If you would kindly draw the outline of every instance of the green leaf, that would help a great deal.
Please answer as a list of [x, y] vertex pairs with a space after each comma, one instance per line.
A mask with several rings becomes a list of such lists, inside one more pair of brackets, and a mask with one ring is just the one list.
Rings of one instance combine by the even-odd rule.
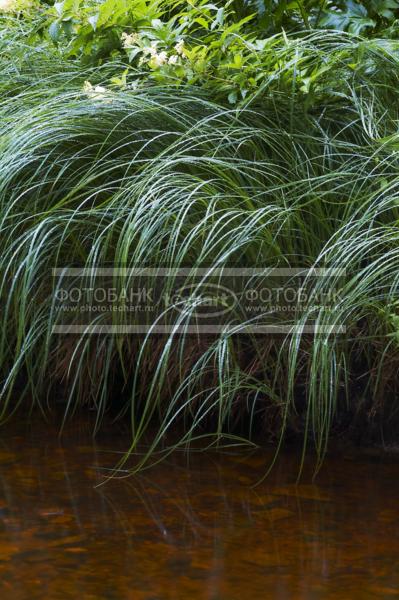
[[60, 37], [61, 29], [60, 22], [58, 21], [54, 21], [49, 27], [49, 35], [53, 42], [58, 42], [58, 41]]
[[151, 22], [151, 26], [156, 30], [162, 29], [164, 25], [160, 19], [153, 19]]
[[128, 55], [129, 62], [131, 62], [141, 51], [142, 50], [138, 47], [136, 47], [129, 50]]
[[194, 19], [194, 21], [203, 27], [208, 30], [209, 28], [209, 24], [207, 20], [205, 18], [201, 17], [198, 17]]
[[214, 29], [217, 25], [222, 26], [224, 22], [224, 8], [222, 7], [220, 8], [219, 8], [217, 12], [216, 17], [212, 25], [211, 29]]
[[98, 19], [99, 19], [99, 13], [95, 13], [97, 14], [88, 18], [88, 22], [90, 23], [94, 31], [96, 31]]
[[62, 16], [64, 9], [64, 2], [56, 2], [54, 5], [54, 7], [56, 11], [59, 16]]
[[394, 11], [399, 9], [399, 1], [395, 0], [371, 0], [371, 6], [372, 10], [378, 15], [384, 18], [389, 19], [394, 19], [395, 15]]
[[243, 59], [242, 55], [238, 54], [235, 54], [234, 57], [234, 66], [237, 68], [241, 68], [243, 63]]
[[237, 92], [235, 91], [231, 92], [230, 92], [228, 96], [228, 102], [231, 104], [236, 104], [237, 100]]
[[343, 31], [348, 31], [355, 34], [359, 34], [362, 33], [364, 29], [375, 27], [376, 23], [373, 19], [369, 18], [368, 13], [365, 7], [351, 0], [346, 1], [346, 11], [330, 11], [324, 15], [320, 21], [320, 25], [326, 27]]
[[74, 28], [73, 23], [71, 20], [63, 20], [61, 24], [62, 28], [64, 32], [67, 37], [71, 37], [72, 36], [74, 32]]

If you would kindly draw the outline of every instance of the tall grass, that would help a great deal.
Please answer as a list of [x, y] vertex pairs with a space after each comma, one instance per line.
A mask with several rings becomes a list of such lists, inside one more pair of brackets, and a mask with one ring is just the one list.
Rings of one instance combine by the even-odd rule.
[[[265, 75], [260, 93], [239, 109], [218, 105], [199, 90], [148, 87], [135, 91], [112, 92], [104, 98], [88, 98], [82, 91], [83, 80], [105, 80], [109, 67], [89, 72], [41, 54], [25, 57], [17, 67], [10, 68], [9, 45], [2, 47], [0, 81], [3, 97], [0, 107], [0, 295], [2, 303], [2, 326], [0, 342], [1, 388], [1, 417], [4, 421], [23, 401], [48, 411], [61, 388], [65, 391], [65, 418], [85, 402], [97, 409], [97, 426], [116, 396], [123, 398], [121, 413], [131, 412], [133, 452], [151, 424], [158, 424], [151, 445], [135, 466], [142, 469], [172, 450], [163, 439], [179, 422], [183, 430], [177, 443], [186, 446], [207, 435], [212, 442], [250, 440], [260, 431], [280, 444], [286, 430], [301, 433], [305, 445], [314, 444], [321, 461], [332, 428], [341, 414], [394, 415], [398, 358], [397, 308], [399, 280], [398, 57], [388, 43], [322, 33], [273, 44], [270, 51], [279, 52], [280, 71]], [[244, 324], [231, 333], [196, 338], [191, 335], [56, 335], [51, 332], [59, 317], [55, 309], [52, 268], [76, 265], [93, 268], [111, 264], [119, 266], [318, 267], [346, 269], [347, 275], [341, 295], [333, 311], [308, 312], [298, 318], [292, 336], [247, 335]], [[305, 64], [324, 69], [312, 97], [296, 87], [295, 72]], [[308, 319], [315, 318], [322, 333], [313, 337], [303, 332]], [[335, 283], [333, 274], [318, 284], [328, 290]], [[337, 324], [346, 326], [346, 334], [330, 333]], [[352, 68], [360, 54], [362, 67]]]

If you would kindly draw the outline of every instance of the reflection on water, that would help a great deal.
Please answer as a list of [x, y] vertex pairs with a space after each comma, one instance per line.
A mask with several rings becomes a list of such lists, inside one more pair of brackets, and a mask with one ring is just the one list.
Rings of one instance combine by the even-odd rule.
[[271, 476], [256, 488], [250, 487], [263, 471], [266, 458], [263, 454], [196, 454], [191, 457], [189, 468], [181, 453], [141, 475], [94, 487], [103, 480], [101, 467], [113, 464], [116, 456], [103, 450], [122, 446], [119, 439], [103, 438], [93, 446], [88, 432], [80, 431], [75, 422], [75, 434], [67, 433], [61, 441], [48, 425], [14, 433], [3, 428], [0, 446], [0, 599], [110, 599], [159, 600], [340, 599], [394, 598], [399, 596], [398, 460], [352, 454], [328, 459], [315, 485], [306, 475], [299, 486], [295, 486], [297, 463], [295, 458], [282, 457]]

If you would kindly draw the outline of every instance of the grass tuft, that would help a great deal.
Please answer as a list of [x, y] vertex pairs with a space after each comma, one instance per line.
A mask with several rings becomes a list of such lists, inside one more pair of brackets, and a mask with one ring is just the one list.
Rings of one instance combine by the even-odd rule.
[[[239, 110], [217, 104], [196, 89], [153, 88], [109, 93], [105, 98], [89, 98], [81, 91], [84, 80], [106, 80], [108, 66], [95, 72], [58, 62], [37, 50], [34, 60], [29, 52], [14, 70], [4, 57], [19, 40], [0, 39], [0, 87], [4, 99], [0, 107], [0, 290], [3, 324], [0, 341], [1, 387], [1, 420], [5, 420], [27, 397], [45, 413], [62, 387], [65, 394], [65, 419], [82, 403], [97, 409], [97, 426], [117, 395], [123, 398], [121, 413], [131, 412], [133, 452], [151, 425], [158, 425], [148, 452], [138, 460], [135, 468], [145, 468], [178, 445], [186, 447], [205, 436], [234, 443], [255, 438], [259, 430], [279, 444], [288, 430], [300, 433], [306, 445], [315, 445], [320, 465], [327, 447], [328, 436], [343, 415], [394, 418], [398, 359], [399, 220], [398, 131], [398, 57], [385, 41], [364, 42], [344, 35], [314, 33], [270, 51], [281, 53], [281, 70], [265, 76], [260, 94]], [[315, 314], [312, 308], [296, 319], [294, 335], [274, 337], [246, 334], [244, 325], [233, 333], [196, 338], [191, 335], [56, 336], [50, 332], [59, 318], [55, 308], [52, 268], [76, 265], [93, 268], [111, 264], [124, 267], [145, 266], [291, 267], [345, 269], [347, 273], [340, 300], [331, 312], [321, 308], [316, 315], [318, 325], [326, 332], [313, 336], [300, 331]], [[297, 56], [300, 47], [300, 64], [326, 66], [312, 95], [285, 84], [289, 56]], [[178, 443], [165, 447], [164, 438], [179, 422], [184, 430]], [[321, 292], [336, 284], [333, 274], [319, 283]], [[364, 69], [352, 70], [351, 61], [362, 52]], [[330, 333], [337, 324], [347, 327], [344, 335]]]

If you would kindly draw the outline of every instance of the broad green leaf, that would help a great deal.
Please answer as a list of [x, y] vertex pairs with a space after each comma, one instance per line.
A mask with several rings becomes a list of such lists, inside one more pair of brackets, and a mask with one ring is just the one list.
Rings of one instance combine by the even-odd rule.
[[60, 22], [58, 21], [54, 21], [49, 27], [49, 34], [51, 38], [54, 42], [58, 42], [60, 35], [61, 29]]

